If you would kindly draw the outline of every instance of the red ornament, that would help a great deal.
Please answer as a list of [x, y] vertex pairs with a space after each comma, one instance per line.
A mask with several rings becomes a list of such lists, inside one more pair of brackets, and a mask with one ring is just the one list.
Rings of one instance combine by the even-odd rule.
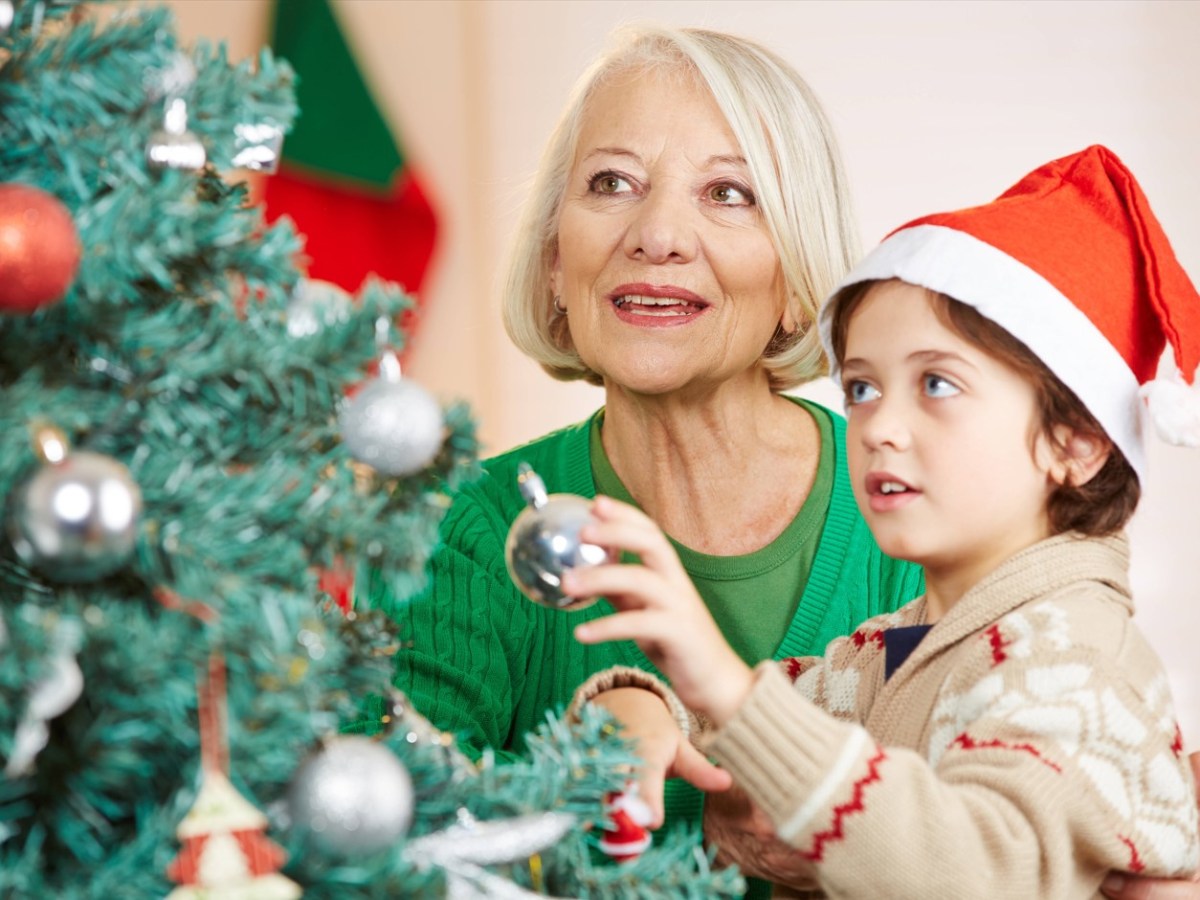
[[73, 218], [65, 206], [54, 196], [38, 188], [18, 183], [0, 184], [0, 311], [19, 314], [26, 314], [61, 299], [74, 280], [81, 256], [81, 245]]
[[613, 792], [606, 795], [604, 808], [608, 818], [604, 826], [604, 833], [599, 842], [599, 849], [617, 862], [633, 861], [651, 845], [652, 838], [647, 827], [652, 819], [650, 809], [637, 793], [636, 786], [633, 782], [627, 784], [622, 792]]

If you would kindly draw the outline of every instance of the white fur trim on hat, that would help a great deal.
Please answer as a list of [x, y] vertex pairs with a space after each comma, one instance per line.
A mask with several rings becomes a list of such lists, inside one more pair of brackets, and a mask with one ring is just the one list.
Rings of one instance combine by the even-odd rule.
[[[895, 279], [942, 293], [973, 307], [1024, 343], [1078, 396], [1144, 481], [1145, 467], [1137, 379], [1120, 353], [1072, 301], [1034, 270], [995, 247], [963, 231], [943, 226], [924, 224], [898, 231], [879, 244], [837, 287], [836, 292], [861, 281]], [[839, 377], [832, 355], [831, 335], [833, 300], [821, 309], [819, 321], [820, 336], [830, 359], [834, 380]]]

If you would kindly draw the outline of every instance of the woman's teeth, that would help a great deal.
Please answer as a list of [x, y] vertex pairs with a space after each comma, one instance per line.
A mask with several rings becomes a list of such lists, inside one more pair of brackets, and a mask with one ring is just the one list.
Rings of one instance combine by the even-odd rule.
[[673, 298], [645, 296], [641, 295], [626, 295], [616, 298], [614, 303], [618, 308], [638, 314], [664, 316], [681, 316], [691, 314], [695, 308], [693, 304]]

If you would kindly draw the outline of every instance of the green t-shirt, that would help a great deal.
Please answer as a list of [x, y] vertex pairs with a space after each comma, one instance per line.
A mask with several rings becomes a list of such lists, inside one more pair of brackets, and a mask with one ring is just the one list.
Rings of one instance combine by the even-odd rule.
[[[817, 551], [818, 541], [829, 505], [834, 475], [833, 425], [828, 409], [800, 401], [819, 426], [821, 448], [814, 485], [794, 520], [769, 544], [747, 555], [717, 556], [701, 553], [670, 539], [688, 574], [731, 647], [750, 665], [773, 657], [801, 598]], [[601, 442], [602, 414], [593, 418], [589, 436], [593, 473], [598, 492], [637, 506], [612, 467]]]

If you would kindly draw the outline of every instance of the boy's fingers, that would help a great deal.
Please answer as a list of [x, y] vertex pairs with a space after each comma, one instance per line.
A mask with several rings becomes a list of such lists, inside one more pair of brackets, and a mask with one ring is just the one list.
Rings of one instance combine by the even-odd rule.
[[642, 566], [612, 564], [614, 565], [586, 566], [568, 570], [562, 574], [562, 590], [570, 596], [580, 597], [606, 596], [615, 608], [626, 609], [662, 605], [656, 602], [665, 592], [666, 587], [661, 576]]
[[675, 559], [674, 550], [659, 528], [648, 522], [644, 523], [612, 520], [590, 522], [581, 529], [580, 540], [606, 547], [613, 547], [639, 556], [646, 565], [657, 567], [668, 565]]
[[577, 640], [585, 644], [606, 642], [617, 640], [631, 640], [636, 637], [640, 643], [655, 642], [659, 639], [658, 628], [659, 616], [655, 613], [639, 610], [606, 616], [581, 624], [575, 628], [574, 633]]

